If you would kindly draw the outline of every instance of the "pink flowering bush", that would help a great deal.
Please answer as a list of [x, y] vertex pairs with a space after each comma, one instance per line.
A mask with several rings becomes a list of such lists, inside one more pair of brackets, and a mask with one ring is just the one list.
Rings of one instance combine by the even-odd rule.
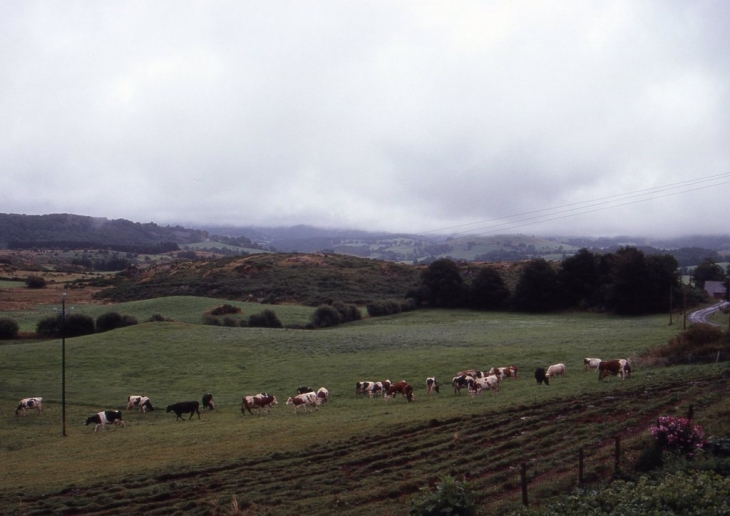
[[695, 450], [703, 448], [705, 442], [703, 428], [698, 425], [692, 426], [688, 419], [668, 416], [664, 416], [657, 419], [657, 425], [649, 429], [650, 434], [654, 437], [658, 448], [661, 450], [674, 451], [684, 453], [687, 458], [693, 458]]

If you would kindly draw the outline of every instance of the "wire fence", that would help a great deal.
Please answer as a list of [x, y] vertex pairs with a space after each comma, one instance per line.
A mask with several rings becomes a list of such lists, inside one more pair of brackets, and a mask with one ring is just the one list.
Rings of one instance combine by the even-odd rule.
[[570, 456], [559, 464], [551, 464], [550, 461], [537, 459], [523, 462], [512, 469], [516, 478], [514, 482], [510, 483], [513, 487], [502, 498], [491, 505], [490, 510], [501, 512], [515, 510], [521, 506], [533, 508], [538, 507], [544, 502], [557, 496], [569, 494], [577, 488], [600, 487], [606, 485], [621, 472], [622, 468], [627, 467], [633, 462], [633, 458], [625, 449], [633, 448], [643, 437], [639, 436], [621, 436], [605, 440], [590, 447], [583, 447], [573, 450]]

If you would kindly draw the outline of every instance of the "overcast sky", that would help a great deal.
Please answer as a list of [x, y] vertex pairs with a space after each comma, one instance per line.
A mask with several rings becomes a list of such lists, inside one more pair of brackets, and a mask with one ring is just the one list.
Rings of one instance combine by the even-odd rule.
[[267, 226], [302, 224], [399, 232], [512, 233], [603, 236], [634, 235], [728, 234], [730, 179], [730, 1], [592, 1], [246, 1], [57, 1], [0, 2], [0, 212], [31, 214], [70, 213], [161, 224]]

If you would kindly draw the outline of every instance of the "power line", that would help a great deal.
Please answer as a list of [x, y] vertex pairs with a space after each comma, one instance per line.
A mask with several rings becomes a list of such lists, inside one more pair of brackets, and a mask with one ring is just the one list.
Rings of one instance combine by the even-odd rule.
[[[653, 200], [718, 186], [730, 183], [730, 181], [715, 182], [722, 179], [730, 178], [730, 173], [677, 182], [645, 189], [552, 207], [515, 214], [497, 218], [484, 220], [423, 232], [421, 234], [440, 233], [454, 229], [463, 228], [480, 224], [488, 225], [466, 231], [451, 233], [451, 235], [474, 234], [487, 234], [585, 214]], [[712, 182], [706, 185], [688, 189], [686, 188]], [[630, 202], [621, 202], [630, 199], [641, 198]], [[683, 190], [668, 193], [678, 189]], [[495, 224], [499, 221], [507, 221], [501, 223]]]

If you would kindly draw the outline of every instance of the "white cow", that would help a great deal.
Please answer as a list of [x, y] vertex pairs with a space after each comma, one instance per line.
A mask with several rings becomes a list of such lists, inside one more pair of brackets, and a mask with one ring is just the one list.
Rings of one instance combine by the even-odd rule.
[[21, 409], [26, 417], [28, 409], [37, 409], [39, 416], [42, 411], [42, 397], [33, 397], [21, 399], [15, 411], [15, 416], [19, 415]]
[[585, 371], [593, 370], [597, 370], [598, 369], [601, 362], [601, 358], [594, 358], [586, 357], [588, 358], [584, 358], [584, 367]]
[[546, 376], [549, 378], [553, 378], [556, 376], [565, 376], [565, 366], [563, 363], [559, 363], [550, 366], [547, 371]]

